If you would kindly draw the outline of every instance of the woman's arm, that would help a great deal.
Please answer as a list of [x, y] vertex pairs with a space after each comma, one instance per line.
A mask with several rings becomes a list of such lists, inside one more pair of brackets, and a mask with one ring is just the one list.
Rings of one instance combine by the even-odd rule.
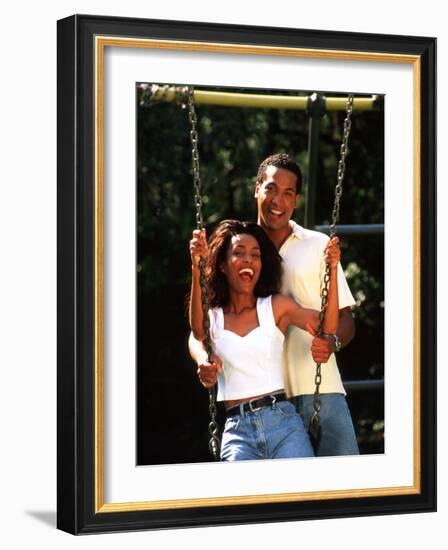
[[[284, 333], [289, 325], [294, 325], [315, 335], [319, 324], [319, 311], [302, 307], [292, 299], [285, 296], [277, 295], [273, 297], [273, 310], [277, 326]], [[330, 264], [330, 279], [327, 308], [324, 322], [323, 331], [328, 334], [333, 334], [337, 331], [339, 319], [338, 302], [337, 267], [340, 258], [339, 239], [335, 238], [328, 243], [324, 252], [325, 256], [325, 261]]]
[[289, 326], [292, 325], [307, 331], [314, 335], [317, 330], [319, 322], [319, 312], [316, 310], [304, 308], [295, 302], [292, 298], [281, 295], [275, 295], [272, 299], [272, 306], [277, 327], [284, 333]]
[[340, 259], [339, 239], [335, 237], [327, 243], [327, 245], [324, 253], [325, 262], [330, 265], [328, 300], [323, 327], [323, 332], [326, 334], [336, 334], [338, 329], [339, 321], [338, 285], [337, 270]]
[[192, 264], [192, 275], [191, 290], [189, 308], [189, 321], [192, 332], [196, 340], [204, 340], [205, 336], [203, 326], [202, 290], [201, 292], [199, 261], [201, 257], [205, 258], [207, 254], [207, 245], [206, 241], [205, 230], [193, 230], [193, 237], [190, 243], [190, 252]]

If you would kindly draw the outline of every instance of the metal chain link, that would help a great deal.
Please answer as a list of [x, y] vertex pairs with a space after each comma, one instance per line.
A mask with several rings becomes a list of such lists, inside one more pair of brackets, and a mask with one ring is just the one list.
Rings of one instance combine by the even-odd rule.
[[[345, 162], [348, 150], [348, 143], [351, 127], [351, 117], [353, 109], [353, 94], [349, 94], [346, 107], [346, 115], [344, 121], [342, 143], [340, 147], [340, 159], [338, 164], [337, 177], [337, 183], [335, 187], [334, 203], [332, 213], [332, 219], [329, 231], [330, 240], [336, 235], [336, 225], [339, 215], [340, 203], [343, 189], [342, 186], [346, 167]], [[322, 380], [321, 364], [317, 362], [315, 377], [314, 412], [310, 420], [309, 431], [314, 448], [317, 453], [320, 440], [320, 412], [321, 408], [320, 387]], [[330, 276], [330, 265], [326, 263], [321, 294], [321, 309], [319, 317], [319, 323], [317, 331], [318, 336], [323, 336], [323, 328], [328, 301], [328, 292]]]
[[[200, 171], [198, 146], [197, 119], [194, 101], [194, 87], [188, 86], [186, 90], [189, 121], [191, 126], [190, 136], [192, 149], [193, 182], [194, 188], [194, 200], [196, 215], [196, 228], [200, 230], [203, 228], [202, 202]], [[200, 276], [200, 283], [202, 299], [203, 322], [205, 337], [205, 348], [209, 362], [211, 362], [213, 350], [211, 341], [210, 330], [210, 324], [208, 314], [209, 306], [205, 270], [206, 260], [201, 257], [199, 262]], [[210, 421], [208, 427], [210, 438], [208, 446], [211, 453], [215, 460], [219, 460], [220, 441], [219, 436], [219, 427], [216, 420], [217, 413], [216, 400], [216, 385], [209, 389], [209, 407]]]

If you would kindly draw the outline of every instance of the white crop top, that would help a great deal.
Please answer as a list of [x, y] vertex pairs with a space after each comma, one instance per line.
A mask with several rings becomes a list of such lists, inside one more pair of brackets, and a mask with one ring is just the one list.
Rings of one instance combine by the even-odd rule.
[[245, 336], [241, 337], [235, 333], [224, 328], [224, 316], [222, 308], [215, 308], [209, 311], [211, 340], [216, 353], [222, 361], [223, 365], [222, 373], [218, 377], [217, 401], [240, 399], [251, 397], [284, 388], [282, 369], [282, 355], [284, 335], [276, 325], [272, 307], [271, 295], [265, 298], [258, 298], [256, 306], [259, 325]]

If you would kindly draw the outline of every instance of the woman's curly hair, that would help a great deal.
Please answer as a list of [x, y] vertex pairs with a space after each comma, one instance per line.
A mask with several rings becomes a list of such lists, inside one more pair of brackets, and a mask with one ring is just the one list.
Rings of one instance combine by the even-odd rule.
[[259, 297], [266, 297], [270, 295], [279, 293], [280, 289], [282, 272], [281, 258], [274, 244], [261, 227], [255, 223], [235, 220], [223, 220], [215, 229], [210, 237], [208, 245], [209, 251], [205, 270], [208, 293], [209, 307], [225, 307], [229, 300], [229, 289], [226, 276], [219, 268], [226, 259], [232, 237], [239, 234], [249, 234], [256, 239], [260, 247], [262, 266], [260, 276], [254, 289], [254, 296]]

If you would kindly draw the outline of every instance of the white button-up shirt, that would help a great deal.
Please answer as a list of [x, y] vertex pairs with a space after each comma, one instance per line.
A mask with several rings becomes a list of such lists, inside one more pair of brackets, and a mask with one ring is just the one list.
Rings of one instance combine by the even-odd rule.
[[[292, 232], [282, 246], [279, 252], [283, 260], [283, 270], [282, 293], [291, 297], [303, 307], [321, 310], [321, 299], [320, 294], [325, 268], [323, 253], [329, 238], [325, 234], [303, 228], [291, 220]], [[313, 337], [306, 332], [296, 327], [290, 326], [286, 336], [283, 355], [283, 368], [285, 388], [289, 396], [309, 394], [313, 394], [315, 390], [315, 366], [310, 349]], [[334, 354], [332, 354], [328, 362], [322, 365], [322, 382], [320, 388], [321, 393], [345, 393]], [[341, 266], [338, 265], [338, 281], [339, 309], [355, 305], [355, 301], [350, 291]]]

